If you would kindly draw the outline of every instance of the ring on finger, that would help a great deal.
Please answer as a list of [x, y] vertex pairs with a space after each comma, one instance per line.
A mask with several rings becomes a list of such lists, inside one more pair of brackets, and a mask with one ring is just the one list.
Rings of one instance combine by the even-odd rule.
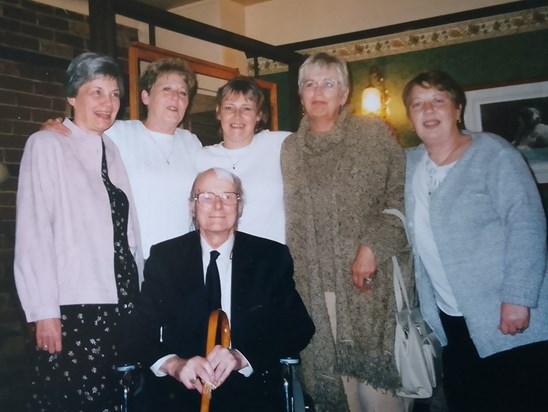
[[371, 278], [365, 278], [364, 280], [364, 284], [366, 285], [370, 285], [372, 283], [373, 279]]
[[195, 383], [197, 382], [197, 377], [192, 378], [190, 379], [190, 383], [194, 384]]

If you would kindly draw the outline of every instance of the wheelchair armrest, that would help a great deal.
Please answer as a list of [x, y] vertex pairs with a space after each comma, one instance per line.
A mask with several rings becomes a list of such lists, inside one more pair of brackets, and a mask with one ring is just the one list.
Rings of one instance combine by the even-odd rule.
[[284, 412], [301, 412], [314, 411], [305, 402], [305, 397], [309, 398], [304, 394], [302, 386], [297, 376], [296, 368], [301, 362], [300, 357], [298, 356], [289, 356], [278, 359], [281, 365], [282, 363], [283, 375], [283, 382], [284, 408]]
[[136, 369], [137, 369], [138, 365], [134, 364], [127, 364], [123, 365], [116, 367], [116, 371], [124, 373], [132, 371]]
[[297, 365], [301, 363], [300, 359], [297, 355], [297, 357], [291, 356], [287, 356], [289, 357], [280, 358], [279, 362], [284, 365], [288, 365], [286, 366], [293, 365]]

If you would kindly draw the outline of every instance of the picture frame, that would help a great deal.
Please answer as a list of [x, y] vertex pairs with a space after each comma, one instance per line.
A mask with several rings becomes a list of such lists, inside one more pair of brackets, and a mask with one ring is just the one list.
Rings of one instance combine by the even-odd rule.
[[492, 132], [504, 138], [513, 144], [521, 151], [529, 165], [539, 185], [545, 188], [548, 184], [548, 79], [527, 81], [520, 81], [509, 84], [472, 88], [466, 91], [467, 104], [464, 116], [465, 125], [468, 130]]
[[[217, 88], [221, 86], [230, 79], [241, 76], [238, 68], [233, 68], [161, 48], [138, 42], [132, 42], [128, 49], [129, 95], [129, 112], [131, 120], [143, 117], [143, 109], [140, 96], [139, 85], [139, 78], [148, 63], [165, 58], [179, 58], [185, 60], [196, 74], [198, 79], [198, 90], [190, 111], [183, 121], [184, 126], [189, 128], [193, 133], [197, 134], [204, 145], [218, 143], [221, 139], [218, 130], [218, 126], [215, 113], [215, 97]], [[278, 130], [278, 107], [277, 84], [260, 79], [254, 78], [256, 82], [263, 92], [268, 103], [270, 121], [267, 127], [271, 130]]]

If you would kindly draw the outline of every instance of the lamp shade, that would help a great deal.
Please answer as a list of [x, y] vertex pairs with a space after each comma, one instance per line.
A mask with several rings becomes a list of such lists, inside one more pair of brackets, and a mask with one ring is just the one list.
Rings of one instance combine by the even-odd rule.
[[381, 115], [382, 111], [382, 101], [381, 92], [377, 88], [370, 86], [363, 90], [362, 94], [361, 107], [364, 114], [368, 114]]

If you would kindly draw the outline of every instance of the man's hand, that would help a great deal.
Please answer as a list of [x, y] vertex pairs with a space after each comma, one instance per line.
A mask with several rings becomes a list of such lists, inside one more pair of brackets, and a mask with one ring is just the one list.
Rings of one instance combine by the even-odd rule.
[[239, 351], [222, 347], [223, 346], [217, 345], [213, 349], [207, 356], [207, 358], [213, 367], [215, 372], [214, 383], [216, 386], [220, 386], [235, 369], [237, 371], [249, 365], [248, 363]]
[[200, 393], [202, 393], [203, 385], [206, 382], [214, 383], [214, 369], [208, 360], [200, 356], [196, 356], [189, 359], [184, 359], [174, 356], [174, 357], [167, 359], [160, 368], [161, 371], [166, 373], [174, 378], [184, 384], [187, 389], [195, 389]]

